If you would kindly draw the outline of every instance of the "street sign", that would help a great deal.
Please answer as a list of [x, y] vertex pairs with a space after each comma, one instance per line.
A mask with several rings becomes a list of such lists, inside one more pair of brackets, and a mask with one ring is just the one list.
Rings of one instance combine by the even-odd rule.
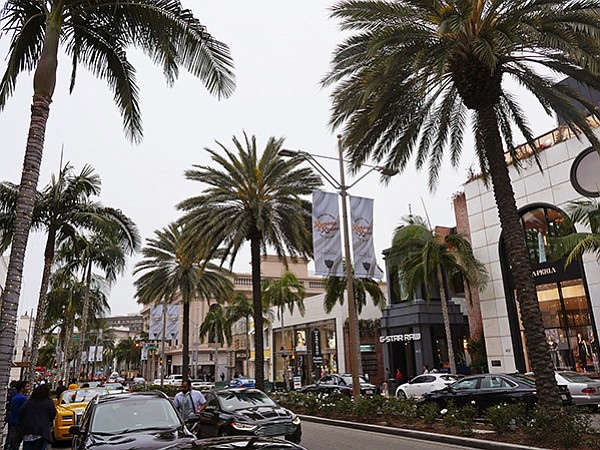
[[151, 344], [147, 345], [146, 344], [146, 349], [149, 350], [157, 350], [158, 348], [158, 346]]
[[81, 336], [77, 334], [76, 334], [71, 338], [74, 340], [80, 340], [81, 338]]

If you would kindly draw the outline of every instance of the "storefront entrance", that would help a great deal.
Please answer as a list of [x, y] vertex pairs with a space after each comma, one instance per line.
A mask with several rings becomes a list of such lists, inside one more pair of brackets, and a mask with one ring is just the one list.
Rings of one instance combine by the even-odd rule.
[[[533, 267], [533, 275], [536, 285], [537, 295], [553, 364], [557, 370], [575, 370], [579, 372], [599, 372], [599, 362], [594, 321], [587, 292], [583, 267], [580, 262], [575, 262], [565, 269], [564, 260], [553, 253], [551, 243], [553, 239], [569, 234], [574, 231], [567, 227], [566, 215], [549, 205], [536, 205], [523, 210], [521, 214]], [[511, 274], [508, 268], [503, 246], [501, 244], [501, 258], [507, 296], [507, 305], [510, 318], [518, 318], [510, 321], [517, 369], [522, 372], [532, 371], [528, 359], [523, 326], [520, 315]]]

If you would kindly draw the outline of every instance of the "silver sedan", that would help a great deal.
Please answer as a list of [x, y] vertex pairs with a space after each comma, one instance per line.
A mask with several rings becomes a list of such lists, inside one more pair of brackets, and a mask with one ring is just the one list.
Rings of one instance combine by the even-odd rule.
[[556, 380], [559, 385], [566, 385], [570, 391], [574, 404], [578, 406], [587, 405], [596, 406], [600, 405], [600, 381], [591, 378], [584, 374], [570, 371], [563, 371], [555, 373]]

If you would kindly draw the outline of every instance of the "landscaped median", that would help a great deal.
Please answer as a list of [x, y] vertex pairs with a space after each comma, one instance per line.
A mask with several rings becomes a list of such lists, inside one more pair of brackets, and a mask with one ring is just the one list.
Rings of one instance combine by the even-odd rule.
[[[362, 424], [375, 425], [405, 431], [396, 433], [404, 436], [439, 441], [436, 435], [447, 436], [444, 441], [450, 443], [452, 439], [469, 438], [462, 440], [460, 445], [478, 448], [503, 448], [492, 443], [504, 443], [538, 448], [583, 450], [588, 449], [600, 449], [600, 431], [591, 426], [591, 416], [581, 409], [567, 408], [562, 413], [551, 415], [541, 408], [528, 411], [523, 405], [516, 403], [495, 406], [488, 409], [483, 420], [478, 420], [476, 407], [470, 406], [458, 408], [451, 405], [441, 412], [435, 403], [417, 407], [413, 400], [402, 400], [379, 396], [362, 398], [357, 402], [345, 395], [308, 394], [292, 392], [271, 395], [281, 405], [301, 415], [334, 420], [331, 424], [342, 425], [349, 422], [354, 429]], [[485, 446], [480, 442], [473, 442], [473, 439], [488, 441], [490, 445]]]

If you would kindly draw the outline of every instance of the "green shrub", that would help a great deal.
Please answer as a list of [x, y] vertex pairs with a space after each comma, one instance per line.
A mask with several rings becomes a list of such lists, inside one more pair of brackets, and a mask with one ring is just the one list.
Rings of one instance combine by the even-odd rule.
[[521, 402], [515, 402], [511, 403], [506, 403], [493, 406], [487, 408], [484, 414], [485, 419], [495, 430], [497, 432], [501, 434], [512, 430], [513, 432], [515, 428], [520, 427], [526, 422], [527, 416], [527, 412], [526, 405]]
[[553, 439], [561, 448], [568, 449], [578, 446], [593, 437], [588, 434], [591, 428], [591, 416], [574, 407], [567, 408], [556, 415], [547, 409], [540, 407], [536, 407], [531, 413], [526, 428], [527, 433], [533, 438], [542, 442], [548, 442]]
[[434, 403], [427, 403], [420, 406], [417, 411], [419, 416], [422, 417], [425, 424], [430, 427], [438, 420], [440, 416], [439, 409], [438, 405]]
[[456, 428], [464, 435], [472, 434], [472, 430], [477, 413], [477, 408], [473, 405], [470, 404], [459, 407], [455, 406], [453, 402], [449, 402], [448, 406], [441, 411], [444, 425], [449, 429]]

